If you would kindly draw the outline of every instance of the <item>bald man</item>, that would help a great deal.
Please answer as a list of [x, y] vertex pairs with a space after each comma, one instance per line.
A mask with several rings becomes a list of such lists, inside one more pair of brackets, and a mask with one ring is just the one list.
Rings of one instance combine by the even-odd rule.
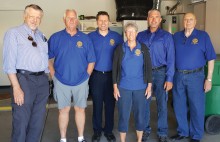
[[[199, 142], [202, 138], [204, 131], [204, 126], [205, 104], [205, 93], [211, 90], [212, 84], [212, 77], [214, 66], [214, 60], [216, 59], [216, 55], [212, 44], [209, 35], [204, 31], [199, 30], [195, 28], [196, 24], [196, 16], [192, 13], [186, 13], [183, 20], [184, 30], [174, 34], [175, 53], [176, 65], [176, 69], [174, 77], [173, 98], [173, 104], [176, 117], [178, 125], [177, 130], [178, 134], [170, 138], [174, 141], [183, 139], [187, 137], [191, 137], [191, 142]], [[204, 66], [208, 61], [208, 73], [205, 78], [204, 71]], [[188, 110], [190, 115], [189, 124], [187, 118]]]

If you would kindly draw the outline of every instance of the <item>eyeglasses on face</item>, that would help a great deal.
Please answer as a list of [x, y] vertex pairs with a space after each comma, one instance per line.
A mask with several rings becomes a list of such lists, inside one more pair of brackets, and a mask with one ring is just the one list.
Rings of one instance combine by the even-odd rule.
[[37, 47], [37, 43], [34, 41], [33, 37], [29, 35], [28, 38], [29, 41], [32, 41], [32, 45], [33, 47]]

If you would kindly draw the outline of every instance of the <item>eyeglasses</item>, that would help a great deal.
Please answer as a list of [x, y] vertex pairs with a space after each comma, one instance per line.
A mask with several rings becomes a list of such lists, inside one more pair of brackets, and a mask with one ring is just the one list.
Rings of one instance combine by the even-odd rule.
[[29, 35], [28, 38], [29, 41], [32, 41], [32, 45], [33, 47], [37, 47], [37, 43], [34, 41], [33, 37]]

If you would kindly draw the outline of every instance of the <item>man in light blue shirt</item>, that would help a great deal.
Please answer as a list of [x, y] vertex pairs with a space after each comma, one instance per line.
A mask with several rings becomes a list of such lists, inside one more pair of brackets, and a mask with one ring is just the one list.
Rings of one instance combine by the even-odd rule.
[[11, 142], [39, 142], [41, 133], [43, 127], [46, 109], [46, 105], [49, 94], [49, 89], [48, 76], [44, 73], [48, 73], [48, 48], [47, 44], [46, 39], [42, 33], [38, 30], [41, 20], [43, 16], [43, 10], [37, 5], [32, 4], [25, 7], [24, 16], [24, 23], [20, 26], [11, 29], [7, 31], [4, 38], [3, 51], [3, 68], [4, 72], [8, 74], [9, 80], [10, 80], [13, 92], [12, 97], [12, 129]]

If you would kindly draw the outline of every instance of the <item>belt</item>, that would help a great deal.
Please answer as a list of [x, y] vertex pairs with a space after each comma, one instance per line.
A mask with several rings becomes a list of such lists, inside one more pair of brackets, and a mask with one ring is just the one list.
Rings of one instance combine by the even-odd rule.
[[109, 74], [113, 72], [111, 71], [103, 71], [93, 70], [93, 72], [98, 73], [105, 74]]
[[162, 69], [166, 67], [166, 65], [163, 65], [158, 67], [152, 68], [153, 71]]
[[187, 74], [199, 72], [203, 70], [203, 67], [199, 67], [201, 68], [198, 68], [194, 70], [180, 70], [176, 69], [176, 71], [184, 74]]
[[18, 69], [16, 70], [18, 74], [19, 73], [24, 74], [37, 76], [45, 74], [45, 72], [43, 71], [37, 72], [33, 72], [25, 70]]

